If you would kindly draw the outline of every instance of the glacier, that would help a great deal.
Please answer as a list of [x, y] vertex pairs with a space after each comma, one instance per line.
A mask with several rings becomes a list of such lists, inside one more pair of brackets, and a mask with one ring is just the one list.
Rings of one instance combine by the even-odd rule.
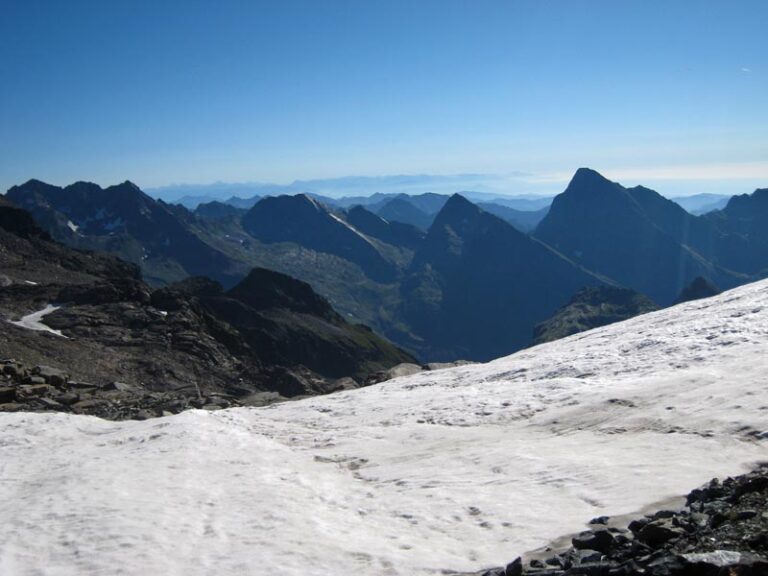
[[494, 566], [582, 528], [591, 517], [626, 515], [675, 498], [715, 476], [735, 475], [768, 458], [768, 280], [528, 349], [492, 362], [416, 374], [370, 387], [259, 408], [239, 408], [215, 412], [193, 411], [147, 421], [114, 422], [62, 413], [0, 413], [0, 575], [92, 575], [426, 575]]

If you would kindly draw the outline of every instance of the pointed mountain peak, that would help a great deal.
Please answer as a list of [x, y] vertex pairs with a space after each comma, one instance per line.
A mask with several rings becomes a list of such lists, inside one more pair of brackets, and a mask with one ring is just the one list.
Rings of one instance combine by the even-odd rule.
[[568, 189], [589, 189], [599, 187], [603, 187], [607, 185], [615, 186], [616, 184], [603, 176], [598, 172], [590, 168], [582, 167], [577, 170], [571, 180], [568, 186]]
[[310, 206], [317, 211], [326, 211], [323, 205], [310, 195], [306, 193], [301, 193], [293, 196], [296, 202], [301, 205]]
[[429, 231], [429, 235], [435, 234], [438, 235], [442, 234], [441, 229], [450, 228], [455, 233], [461, 235], [469, 233], [475, 226], [479, 218], [485, 214], [483, 210], [459, 194], [454, 194], [448, 200], [437, 215], [432, 226]]
[[476, 214], [482, 211], [481, 209], [459, 193], [455, 193], [450, 197], [442, 208], [441, 213], [445, 212], [450, 213], [467, 213]]

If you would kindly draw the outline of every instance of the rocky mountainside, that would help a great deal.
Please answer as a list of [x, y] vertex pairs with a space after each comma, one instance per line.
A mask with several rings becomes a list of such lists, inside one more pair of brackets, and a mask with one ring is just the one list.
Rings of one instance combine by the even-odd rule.
[[683, 290], [675, 303], [679, 303], [711, 297], [721, 293], [719, 289], [706, 279], [702, 277], [697, 277], [687, 286]]
[[404, 223], [411, 225], [423, 231], [428, 230], [431, 225], [434, 218], [434, 214], [427, 213], [416, 206], [408, 199], [398, 196], [381, 206], [376, 212], [380, 216], [389, 221]]
[[189, 230], [170, 206], [152, 199], [130, 182], [103, 189], [94, 183], [79, 182], [60, 188], [33, 179], [20, 186], [14, 186], [7, 193], [7, 198], [18, 206], [29, 211], [40, 225], [55, 239], [73, 247], [112, 253], [129, 262], [139, 265], [147, 281], [156, 285], [196, 275], [206, 275], [228, 284], [236, 281], [237, 273], [231, 270], [232, 262], [222, 253], [204, 242]]
[[566, 305], [559, 309], [552, 317], [536, 326], [534, 332], [534, 345], [552, 341], [594, 328], [621, 321], [659, 309], [658, 305], [644, 295], [629, 289], [607, 286], [601, 286], [580, 289]]
[[[51, 384], [34, 380], [36, 366], [44, 366], [66, 375], [65, 382], [88, 383], [73, 385], [83, 397], [62, 406], [113, 417], [130, 417], [145, 409], [178, 411], [192, 402], [219, 406], [244, 401], [255, 394], [270, 392], [272, 399], [324, 392], [364, 382], [370, 374], [414, 359], [362, 326], [349, 324], [306, 284], [278, 273], [257, 269], [227, 293], [215, 280], [195, 279], [154, 290], [142, 281], [137, 267], [109, 256], [75, 250], [52, 241], [25, 212], [4, 202], [0, 207], [0, 262], [1, 266], [0, 311], [4, 328], [0, 333], [0, 359], [10, 359], [16, 386]], [[34, 394], [62, 404], [57, 397], [74, 391], [41, 388]], [[117, 397], [102, 398], [101, 392], [114, 392], [114, 381], [125, 387]]]
[[207, 203], [203, 203], [195, 207], [194, 214], [200, 218], [207, 220], [220, 220], [230, 218], [241, 218], [248, 210], [236, 207], [226, 203], [218, 201], [212, 201]]
[[520, 232], [503, 220], [482, 210], [461, 196], [454, 194], [437, 216], [422, 246], [417, 250], [407, 276], [402, 285], [402, 316], [428, 346], [434, 359], [490, 359], [529, 344], [533, 327], [548, 317], [580, 287], [604, 284], [604, 280], [579, 267], [538, 241]]
[[357, 229], [367, 235], [378, 239], [388, 244], [413, 250], [417, 248], [425, 237], [425, 233], [415, 226], [395, 221], [388, 221], [361, 206], [356, 206], [348, 210], [346, 217], [347, 221]]
[[593, 170], [583, 168], [578, 170], [564, 192], [555, 198], [547, 215], [535, 230], [535, 236], [587, 268], [611, 278], [623, 285], [645, 294], [661, 305], [671, 304], [685, 286], [697, 276], [704, 276], [725, 287], [733, 286], [745, 280], [712, 262], [693, 249], [692, 245], [703, 246], [712, 239], [707, 234], [713, 230], [706, 223], [693, 217], [676, 204], [647, 189], [640, 187], [628, 189], [606, 179]]
[[[535, 325], [546, 320], [580, 288], [602, 284], [617, 285], [646, 294], [661, 305], [670, 305], [697, 276], [725, 288], [764, 276], [768, 267], [768, 245], [761, 191], [733, 199], [726, 209], [699, 218], [645, 187], [624, 188], [587, 169], [579, 169], [565, 192], [539, 212], [519, 212], [505, 205], [505, 199], [492, 199], [480, 209], [465, 200], [466, 215], [457, 214], [443, 194], [374, 195], [367, 207], [342, 208], [347, 199], [325, 199], [328, 204], [306, 194], [263, 198], [247, 211], [218, 202], [200, 205], [195, 212], [153, 200], [128, 183], [106, 189], [82, 182], [60, 189], [33, 180], [8, 192], [25, 203], [50, 235], [72, 246], [106, 250], [137, 264], [152, 286], [200, 275], [212, 277], [229, 290], [254, 267], [273, 269], [308, 283], [350, 322], [365, 324], [426, 361], [487, 359], [528, 345]], [[421, 213], [420, 226], [430, 227], [429, 233], [398, 221], [398, 206], [408, 213]], [[528, 229], [543, 216], [532, 238], [509, 229]], [[375, 213], [388, 207], [394, 211], [392, 219]], [[526, 206], [538, 206], [549, 199], [527, 200]], [[490, 334], [482, 330], [484, 321], [491, 327]], [[502, 218], [490, 219], [490, 210]]]
[[765, 277], [768, 273], [768, 189], [758, 189], [752, 193], [732, 197], [724, 209], [707, 213], [703, 218], [717, 228], [730, 241], [720, 248], [720, 257], [736, 270]]
[[396, 266], [387, 256], [383, 247], [306, 194], [262, 199], [242, 219], [243, 228], [252, 236], [263, 243], [293, 243], [322, 252], [336, 255], [358, 265], [372, 279], [385, 282], [393, 280], [397, 274]]

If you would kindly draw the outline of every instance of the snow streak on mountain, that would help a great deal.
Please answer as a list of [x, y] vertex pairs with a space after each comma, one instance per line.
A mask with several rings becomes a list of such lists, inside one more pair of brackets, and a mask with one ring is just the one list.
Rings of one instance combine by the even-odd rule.
[[0, 574], [178, 574], [392, 575], [435, 574], [444, 569], [473, 570], [499, 563], [580, 528], [593, 516], [626, 514], [683, 493], [714, 476], [735, 474], [766, 457], [768, 409], [768, 280], [537, 347], [485, 364], [419, 374], [363, 389], [257, 409], [235, 409], [219, 412], [193, 411], [145, 422], [111, 422], [71, 414], [0, 414]]

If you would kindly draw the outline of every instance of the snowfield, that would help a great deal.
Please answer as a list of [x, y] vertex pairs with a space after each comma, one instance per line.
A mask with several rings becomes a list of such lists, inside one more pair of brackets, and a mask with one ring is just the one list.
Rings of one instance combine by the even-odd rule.
[[234, 409], [218, 412], [193, 411], [144, 422], [116, 422], [62, 414], [0, 414], [0, 575], [320, 575], [327, 576], [440, 574], [442, 570], [472, 571], [502, 563], [567, 533], [579, 531], [592, 516], [627, 514], [685, 492], [715, 476], [739, 474], [768, 455], [768, 281], [745, 286], [711, 299], [689, 303], [530, 349], [489, 363], [418, 374], [363, 389], [257, 409]]

